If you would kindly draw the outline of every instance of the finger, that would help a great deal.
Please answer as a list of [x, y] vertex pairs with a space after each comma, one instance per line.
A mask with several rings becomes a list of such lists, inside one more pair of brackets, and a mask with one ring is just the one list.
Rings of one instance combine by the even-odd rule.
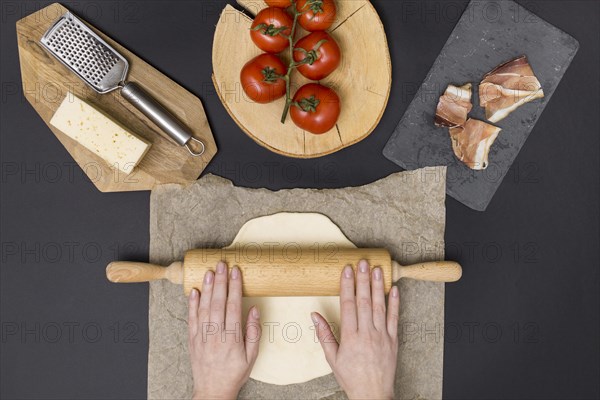
[[392, 286], [389, 294], [387, 316], [387, 330], [389, 335], [394, 338], [397, 337], [398, 331], [399, 314], [400, 302], [399, 295], [399, 291], [397, 286]]
[[241, 329], [242, 311], [242, 282], [239, 267], [235, 266], [231, 269], [225, 315], [226, 330], [237, 329]]
[[346, 266], [343, 270], [341, 275], [340, 290], [340, 303], [341, 317], [340, 321], [341, 325], [341, 335], [343, 336], [345, 332], [356, 332], [357, 328], [356, 302], [355, 297], [355, 293], [354, 272], [351, 266]]
[[210, 322], [214, 322], [221, 328], [224, 321], [226, 300], [227, 298], [227, 267], [224, 262], [217, 263], [212, 297], [210, 309]]
[[199, 324], [203, 324], [210, 322], [210, 306], [211, 302], [214, 283], [214, 273], [211, 271], [206, 271], [203, 281], [202, 291], [200, 295], [200, 303], [198, 313]]
[[260, 313], [257, 307], [254, 306], [249, 309], [246, 325], [245, 345], [246, 349], [246, 356], [248, 364], [252, 366], [254, 363], [258, 355], [259, 345], [261, 335], [260, 320]]
[[372, 306], [373, 320], [373, 324], [378, 331], [384, 332], [387, 330], [386, 321], [386, 313], [385, 298], [383, 278], [383, 273], [381, 268], [377, 267], [372, 270], [371, 275]]
[[191, 292], [189, 296], [188, 303], [188, 321], [189, 333], [190, 339], [196, 336], [198, 329], [198, 311], [200, 298], [198, 290], [194, 288]]
[[317, 336], [322, 347], [327, 361], [332, 368], [333, 369], [335, 362], [339, 345], [332, 331], [328, 322], [317, 312], [311, 313], [311, 318], [317, 330]]
[[370, 271], [368, 263], [364, 260], [360, 260], [358, 264], [357, 281], [356, 288], [358, 324], [358, 330], [372, 329], [373, 325], [372, 304], [370, 288]]

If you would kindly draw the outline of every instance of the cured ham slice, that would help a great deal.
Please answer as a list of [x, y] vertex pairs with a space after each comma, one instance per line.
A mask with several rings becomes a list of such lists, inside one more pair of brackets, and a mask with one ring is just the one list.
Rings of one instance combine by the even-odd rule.
[[533, 100], [544, 97], [544, 94], [539, 81], [535, 76], [526, 56], [521, 56], [500, 65], [485, 75], [479, 86], [479, 90], [480, 106], [485, 108], [486, 118], [491, 122], [495, 123], [506, 117], [510, 113], [520, 106]]
[[482, 170], [488, 167], [488, 154], [491, 146], [497, 137], [501, 129], [485, 122], [470, 118], [461, 126], [450, 127], [449, 130], [453, 149], [456, 157], [470, 168], [476, 170]]
[[472, 86], [470, 82], [464, 85], [459, 87], [453, 85], [449, 85], [444, 93], [440, 98], [437, 107], [434, 122], [437, 127], [453, 127], [463, 125], [467, 119], [467, 114], [471, 111], [472, 107], [471, 99], [472, 95]]

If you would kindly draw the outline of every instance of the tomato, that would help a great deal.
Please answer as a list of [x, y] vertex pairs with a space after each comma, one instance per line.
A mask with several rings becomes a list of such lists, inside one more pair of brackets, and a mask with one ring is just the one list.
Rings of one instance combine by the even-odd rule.
[[279, 53], [288, 47], [289, 43], [287, 36], [291, 35], [291, 29], [293, 21], [289, 14], [283, 8], [269, 7], [260, 11], [256, 16], [251, 26], [250, 34], [253, 41], [261, 50], [271, 53]]
[[307, 31], [317, 31], [326, 30], [334, 23], [336, 16], [336, 6], [334, 0], [298, 0], [296, 3], [297, 10], [304, 13], [298, 19], [299, 24]]
[[337, 121], [340, 113], [340, 101], [338, 96], [335, 91], [325, 86], [315, 83], [310, 83], [301, 87], [294, 96], [292, 106], [290, 110], [290, 115], [294, 123], [300, 128], [315, 134], [321, 134], [326, 132], [333, 128]]
[[300, 73], [307, 78], [313, 80], [320, 80], [326, 77], [338, 67], [341, 55], [339, 47], [336, 42], [330, 35], [323, 31], [313, 32], [299, 40], [294, 49], [294, 61], [298, 62], [305, 60], [309, 62], [296, 67]]
[[291, 6], [291, 0], [265, 0], [265, 2], [269, 7], [273, 7], [286, 8], [290, 6]]
[[264, 53], [247, 62], [242, 69], [240, 75], [240, 80], [244, 91], [249, 98], [258, 103], [268, 103], [282, 97], [286, 91], [286, 87], [285, 80], [280, 77], [285, 75], [287, 71], [286, 67], [282, 61], [276, 55]]

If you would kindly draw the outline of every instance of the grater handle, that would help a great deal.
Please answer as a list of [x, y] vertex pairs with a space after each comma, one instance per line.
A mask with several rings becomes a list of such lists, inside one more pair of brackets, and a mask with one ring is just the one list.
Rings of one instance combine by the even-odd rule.
[[[172, 138], [175, 142], [181, 146], [185, 146], [193, 156], [199, 156], [204, 153], [205, 147], [203, 142], [193, 137], [191, 132], [174, 116], [170, 113], [158, 102], [138, 85], [132, 82], [125, 82], [121, 88], [121, 93], [123, 97], [152, 121]], [[200, 148], [199, 152], [192, 150], [189, 144], [191, 141], [197, 142]]]

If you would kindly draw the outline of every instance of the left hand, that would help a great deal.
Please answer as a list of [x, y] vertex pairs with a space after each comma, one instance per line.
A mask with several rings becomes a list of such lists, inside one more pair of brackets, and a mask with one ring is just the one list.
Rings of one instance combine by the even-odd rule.
[[235, 399], [243, 385], [248, 379], [257, 356], [260, 336], [259, 311], [255, 306], [249, 310], [246, 326], [246, 336], [243, 335], [242, 325], [242, 279], [240, 269], [234, 266], [231, 271], [231, 278], [228, 285], [228, 269], [225, 263], [219, 261], [215, 273], [208, 271], [203, 280], [202, 295], [194, 288], [189, 297], [189, 346], [194, 384], [193, 399]]

